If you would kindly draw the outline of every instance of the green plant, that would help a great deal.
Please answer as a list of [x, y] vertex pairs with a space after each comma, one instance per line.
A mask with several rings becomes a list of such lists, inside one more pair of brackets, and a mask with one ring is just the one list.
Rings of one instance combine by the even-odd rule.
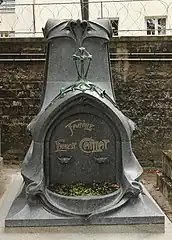
[[56, 193], [61, 195], [68, 196], [98, 196], [107, 194], [111, 193], [115, 191], [119, 188], [119, 185], [115, 183], [112, 183], [104, 182], [102, 183], [85, 184], [81, 183], [73, 184], [69, 185], [65, 184], [59, 184], [55, 186], [51, 186], [50, 189]]

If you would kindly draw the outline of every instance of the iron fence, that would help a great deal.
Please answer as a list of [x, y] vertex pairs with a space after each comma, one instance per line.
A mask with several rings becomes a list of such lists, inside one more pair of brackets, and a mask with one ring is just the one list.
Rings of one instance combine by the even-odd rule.
[[75, 2], [59, 2], [27, 4], [14, 4], [14, 2], [5, 3], [0, 5], [0, 37], [42, 36], [42, 30], [48, 18], [70, 19], [87, 18], [91, 20], [105, 18], [110, 19], [112, 24], [114, 36], [130, 36], [153, 35], [172, 35], [172, 0], [141, 0], [143, 1], [134, 0], [96, 1], [90, 1], [86, 4], [81, 5], [79, 0]]

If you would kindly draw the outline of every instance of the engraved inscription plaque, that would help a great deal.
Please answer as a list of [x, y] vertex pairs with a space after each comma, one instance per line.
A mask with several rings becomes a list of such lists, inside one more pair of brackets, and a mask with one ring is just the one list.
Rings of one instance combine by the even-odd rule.
[[115, 160], [116, 153], [115, 142], [115, 135], [109, 124], [103, 119], [93, 114], [83, 113], [71, 115], [57, 124], [53, 130], [49, 142], [49, 155], [50, 163], [49, 161], [50, 177], [50, 184], [62, 183], [60, 184], [77, 183], [81, 182], [84, 183], [88, 183], [108, 181], [114, 182], [116, 181], [115, 172], [116, 167]]

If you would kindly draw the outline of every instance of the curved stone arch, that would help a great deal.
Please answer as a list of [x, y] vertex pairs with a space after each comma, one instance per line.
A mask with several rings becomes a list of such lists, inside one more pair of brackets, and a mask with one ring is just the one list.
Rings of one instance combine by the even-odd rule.
[[[63, 114], [65, 106], [68, 108], [74, 107], [72, 106], [76, 104], [76, 102], [82, 98], [89, 99], [92, 101], [94, 101], [96, 106], [99, 107], [99, 106], [106, 111], [105, 115], [107, 115], [110, 120], [116, 125], [120, 128], [120, 134], [121, 140], [125, 141], [129, 141], [131, 136], [131, 131], [129, 126], [128, 119], [111, 103], [107, 100], [107, 99], [99, 97], [97, 93], [95, 98], [95, 94], [91, 92], [87, 93], [78, 93], [76, 92], [75, 94], [71, 93], [69, 93], [62, 99], [56, 99], [56, 100], [53, 104], [49, 104], [49, 105], [44, 112], [40, 113], [37, 117], [36, 122], [34, 119], [31, 123], [29, 128], [31, 129], [30, 131], [32, 132], [33, 140], [38, 142], [44, 139], [46, 134], [46, 128], [53, 122], [57, 115]], [[110, 109], [112, 106], [113, 110]]]

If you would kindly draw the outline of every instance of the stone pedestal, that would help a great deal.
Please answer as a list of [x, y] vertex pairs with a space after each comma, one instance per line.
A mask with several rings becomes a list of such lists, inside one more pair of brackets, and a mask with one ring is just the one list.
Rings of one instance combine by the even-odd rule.
[[106, 215], [94, 218], [88, 219], [81, 217], [69, 217], [55, 214], [57, 215], [52, 214], [44, 209], [39, 203], [30, 203], [26, 200], [24, 188], [25, 188], [24, 183], [21, 178], [19, 186], [17, 190], [15, 186], [15, 181], [13, 187], [11, 187], [11, 193], [13, 197], [16, 193], [16, 198], [12, 205], [8, 214], [5, 220], [5, 224], [6, 230], [17, 227], [22, 227], [26, 228], [35, 227], [48, 227], [67, 226], [65, 225], [72, 226], [101, 225], [103, 226], [106, 225], [110, 226], [114, 225], [118, 232], [135, 232], [136, 228], [140, 232], [164, 232], [165, 221], [165, 217], [163, 213], [160, 209], [146, 192], [143, 186], [143, 188], [146, 194], [141, 194], [134, 202], [130, 201], [123, 207], [113, 212]]

